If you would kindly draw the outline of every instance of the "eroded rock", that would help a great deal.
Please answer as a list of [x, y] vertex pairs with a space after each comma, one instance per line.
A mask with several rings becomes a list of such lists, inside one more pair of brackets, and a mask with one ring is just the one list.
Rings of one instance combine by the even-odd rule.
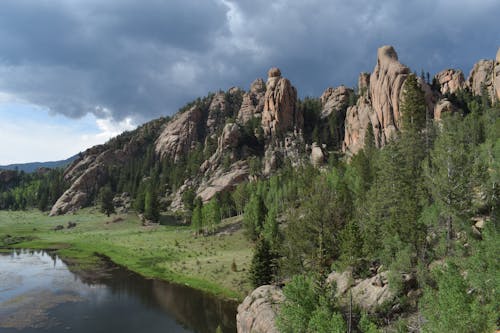
[[374, 114], [371, 118], [373, 126], [375, 138], [378, 146], [383, 146], [396, 132], [400, 126], [400, 117], [399, 102], [400, 102], [404, 83], [407, 77], [411, 72], [409, 68], [399, 62], [397, 54], [392, 46], [384, 46], [378, 49], [378, 54], [377, 64], [370, 78], [370, 97]]
[[162, 158], [168, 158], [177, 161], [188, 153], [192, 147], [192, 145], [198, 138], [198, 127], [203, 115], [201, 110], [196, 106], [194, 106], [186, 111], [177, 115], [169, 122], [165, 126], [162, 132], [156, 141], [155, 148], [156, 153]]
[[248, 296], [244, 299], [243, 303], [238, 306], [237, 321], [237, 333], [279, 333], [275, 322], [279, 305], [284, 301], [284, 296], [280, 288], [269, 285], [265, 285], [257, 288]]
[[435, 79], [436, 79], [440, 86], [440, 90], [441, 94], [455, 93], [457, 91], [465, 88], [466, 85], [463, 73], [461, 70], [451, 69], [447, 69], [442, 71], [435, 75]]
[[277, 68], [271, 68], [268, 73], [268, 78], [266, 86], [266, 92], [264, 98], [264, 105], [261, 122], [264, 133], [268, 136], [273, 136], [277, 134], [282, 134], [295, 129], [303, 129], [303, 115], [296, 109], [297, 97], [297, 92], [288, 79], [281, 77], [281, 71]]

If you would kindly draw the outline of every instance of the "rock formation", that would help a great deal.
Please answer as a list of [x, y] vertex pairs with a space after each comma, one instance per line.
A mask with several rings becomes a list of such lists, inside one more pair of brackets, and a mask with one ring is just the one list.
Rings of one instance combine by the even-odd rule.
[[279, 333], [275, 323], [278, 307], [284, 300], [284, 296], [280, 288], [269, 285], [265, 285], [257, 288], [248, 296], [244, 299], [243, 303], [238, 306], [237, 321], [237, 333]]
[[310, 158], [311, 164], [312, 164], [317, 167], [318, 166], [322, 165], [324, 163], [325, 157], [321, 147], [315, 142], [314, 142], [311, 147], [311, 153]]
[[494, 60], [481, 60], [475, 64], [472, 69], [467, 80], [467, 85], [468, 87], [474, 95], [482, 95], [483, 90], [484, 88], [491, 98], [494, 94], [493, 82], [493, 78]]
[[[347, 88], [343, 85], [336, 88], [327, 88], [323, 93], [320, 98], [321, 103], [322, 105], [321, 118], [325, 118], [329, 117], [332, 113], [338, 113], [344, 111], [347, 107], [349, 102], [350, 96], [354, 93], [352, 89]], [[345, 113], [343, 117], [345, 119]]]
[[360, 94], [356, 105], [348, 108], [346, 113], [345, 126], [345, 132], [343, 146], [343, 151], [350, 156], [356, 153], [364, 147], [364, 142], [369, 125], [372, 126], [370, 119], [370, 115], [372, 112], [371, 104], [369, 94], [369, 74], [365, 73], [362, 73], [359, 78], [358, 83], [358, 90]]
[[53, 206], [50, 212], [51, 216], [63, 214], [74, 211], [87, 205], [92, 197], [96, 195], [106, 178], [108, 170], [113, 167], [118, 167], [140, 154], [144, 153], [145, 146], [152, 143], [148, 142], [149, 133], [157, 134], [165, 123], [165, 117], [152, 121], [143, 125], [136, 130], [134, 135], [130, 136], [126, 133], [112, 139], [107, 144], [95, 146], [85, 151], [81, 156], [71, 163], [64, 173], [64, 178], [70, 185], [69, 189], [65, 191]]
[[465, 81], [463, 73], [461, 70], [447, 69], [442, 71], [435, 75], [436, 80], [440, 86], [440, 90], [441, 94], [454, 93], [458, 90], [465, 88]]
[[277, 134], [284, 134], [285, 132], [303, 128], [303, 115], [296, 109], [297, 97], [297, 92], [288, 79], [281, 77], [281, 71], [277, 68], [271, 68], [268, 73], [268, 77], [264, 99], [264, 106], [262, 114], [262, 125], [264, 132], [267, 136], [273, 136]]
[[244, 94], [241, 107], [239, 111], [237, 120], [239, 124], [244, 124], [254, 117], [261, 118], [264, 107], [264, 98], [266, 90], [266, 86], [264, 81], [259, 78], [252, 83], [250, 87], [250, 91]]
[[331, 283], [335, 282], [337, 290], [336, 295], [343, 304], [348, 304], [348, 291], [350, 291], [352, 295], [352, 302], [367, 311], [371, 311], [385, 302], [393, 300], [395, 295], [389, 288], [387, 276], [388, 272], [381, 272], [367, 279], [354, 279], [351, 270], [347, 270], [341, 273], [333, 272], [327, 277], [327, 283]]
[[456, 107], [448, 100], [446, 99], [442, 99], [435, 105], [434, 114], [434, 119], [438, 121], [442, 119], [443, 114], [448, 113], [452, 113], [457, 111]]
[[178, 161], [183, 156], [187, 154], [191, 148], [193, 143], [197, 140], [199, 135], [198, 128], [203, 116], [203, 112], [199, 107], [195, 105], [185, 112], [178, 114], [169, 122], [165, 126], [162, 132], [156, 141], [155, 146], [156, 153], [162, 158], [169, 158]]
[[370, 98], [372, 105], [373, 113], [371, 117], [375, 138], [378, 146], [383, 146], [393, 136], [400, 126], [400, 118], [399, 104], [403, 88], [403, 84], [410, 72], [409, 68], [399, 62], [397, 54], [392, 46], [384, 46], [378, 49], [378, 57], [377, 64], [370, 78]]

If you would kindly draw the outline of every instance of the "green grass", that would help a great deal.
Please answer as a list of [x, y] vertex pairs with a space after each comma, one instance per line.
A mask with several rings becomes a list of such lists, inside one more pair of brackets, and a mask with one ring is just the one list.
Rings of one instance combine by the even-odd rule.
[[[135, 214], [121, 215], [124, 221], [113, 223], [114, 215], [109, 218], [91, 209], [84, 209], [73, 215], [50, 217], [37, 211], [14, 212], [10, 211], [0, 211], [0, 248], [23, 248], [56, 250], [61, 257], [69, 262], [73, 269], [87, 269], [97, 266], [101, 260], [99, 254], [109, 257], [112, 261], [144, 276], [157, 278], [183, 284], [224, 297], [240, 299], [251, 289], [247, 276], [247, 271], [252, 253], [252, 246], [245, 238], [241, 229], [227, 235], [194, 236], [191, 227], [170, 225], [149, 227], [142, 227]], [[78, 224], [74, 229], [53, 230], [56, 225], [66, 225], [70, 220]], [[225, 228], [240, 222], [240, 218], [231, 218], [222, 222], [219, 228]], [[234, 272], [231, 267], [233, 260], [238, 269]]]

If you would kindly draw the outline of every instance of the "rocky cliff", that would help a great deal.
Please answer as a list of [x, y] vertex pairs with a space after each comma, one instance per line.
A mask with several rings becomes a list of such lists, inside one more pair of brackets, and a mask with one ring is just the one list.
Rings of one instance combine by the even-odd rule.
[[[70, 184], [70, 188], [63, 194], [52, 208], [51, 215], [63, 214], [93, 203], [101, 186], [107, 182], [112, 169], [130, 164], [152, 152], [158, 164], [167, 161], [167, 165], [186, 167], [189, 159], [191, 172], [180, 175], [176, 186], [170, 184], [171, 189], [160, 194], [173, 210], [183, 208], [181, 197], [185, 191], [192, 190], [206, 202], [221, 191], [230, 191], [238, 184], [248, 179], [251, 173], [250, 161], [255, 161], [252, 172], [258, 176], [267, 176], [278, 170], [286, 160], [294, 167], [308, 162], [320, 168], [328, 156], [328, 147], [322, 142], [313, 142], [311, 133], [305, 133], [321, 123], [329, 123], [335, 117], [334, 140], [341, 143], [343, 153], [350, 156], [362, 149], [367, 133], [372, 133], [374, 141], [379, 148], [398, 132], [401, 125], [400, 103], [405, 80], [412, 71], [400, 62], [393, 46], [383, 46], [378, 49], [376, 62], [372, 73], [360, 73], [357, 91], [342, 86], [326, 89], [319, 99], [320, 108], [318, 117], [305, 117], [298, 101], [296, 89], [277, 67], [268, 70], [267, 81], [256, 79], [247, 91], [237, 88], [221, 91], [190, 103], [170, 119], [164, 118], [150, 122], [131, 132], [123, 134], [107, 143], [87, 150], [65, 170], [65, 178]], [[449, 69], [440, 72], [434, 76], [436, 84], [431, 86], [419, 78], [420, 87], [424, 91], [429, 115], [439, 120], [443, 113], [458, 111], [458, 107], [445, 97], [465, 88], [477, 95], [487, 92], [492, 99], [500, 98], [500, 49], [495, 60], [482, 60], [475, 64], [466, 81], [461, 70]], [[305, 118], [310, 123], [315, 118], [318, 124], [304, 124]]]

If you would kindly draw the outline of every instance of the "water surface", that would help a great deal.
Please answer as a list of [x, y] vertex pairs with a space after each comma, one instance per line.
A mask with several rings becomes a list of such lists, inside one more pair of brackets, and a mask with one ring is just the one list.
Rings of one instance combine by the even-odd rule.
[[0, 333], [65, 332], [118, 332], [122, 333], [135, 332], [188, 332], [213, 333], [219, 325], [226, 332], [235, 332], [236, 303], [222, 300], [185, 286], [144, 278], [125, 269], [109, 264], [100, 276], [72, 273], [64, 262], [56, 256], [42, 251], [20, 251], [0, 255]]

